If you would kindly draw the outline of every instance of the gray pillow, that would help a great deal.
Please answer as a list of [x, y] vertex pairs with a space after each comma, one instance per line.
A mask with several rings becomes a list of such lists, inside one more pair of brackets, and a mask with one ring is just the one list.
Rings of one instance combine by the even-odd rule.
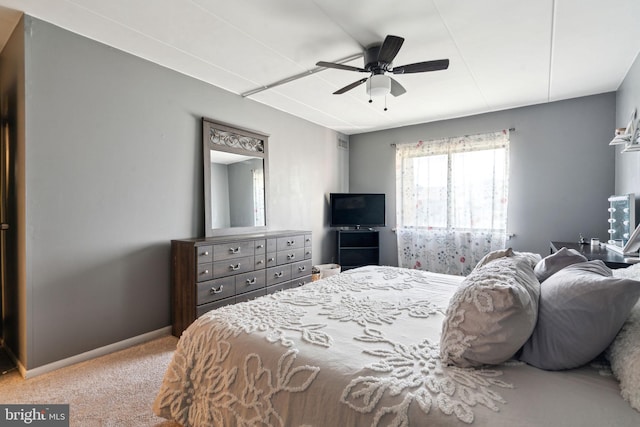
[[530, 264], [533, 269], [537, 264], [539, 262], [543, 259], [542, 258], [540, 254], [530, 252], [514, 251], [512, 256], [516, 256], [525, 258]]
[[520, 359], [538, 368], [549, 370], [556, 370], [576, 368], [589, 362], [605, 350], [614, 339], [640, 295], [640, 281], [624, 278], [613, 277], [610, 269], [599, 259], [568, 266], [549, 277], [541, 286], [538, 321], [532, 335], [523, 347]]
[[563, 246], [560, 250], [544, 258], [535, 265], [534, 271], [540, 283], [544, 282], [548, 278], [555, 273], [570, 265], [587, 261], [587, 258], [574, 249], [568, 249]]
[[529, 338], [536, 324], [540, 286], [533, 272], [533, 268], [526, 257], [513, 256], [498, 258], [472, 271], [463, 281], [450, 301], [443, 324], [440, 345], [441, 360], [444, 364], [462, 367], [479, 366], [485, 364], [499, 364], [511, 358]]

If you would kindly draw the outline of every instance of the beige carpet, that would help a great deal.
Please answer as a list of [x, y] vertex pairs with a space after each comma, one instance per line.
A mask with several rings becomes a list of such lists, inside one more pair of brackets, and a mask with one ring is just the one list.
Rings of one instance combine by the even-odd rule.
[[154, 415], [151, 408], [165, 371], [170, 361], [178, 339], [170, 335], [137, 346], [64, 368], [27, 380], [23, 379], [16, 370], [0, 377], [0, 403], [7, 404], [19, 403], [40, 404], [49, 404], [62, 403], [70, 405], [70, 425], [81, 427], [132, 426], [178, 427], [179, 425]]

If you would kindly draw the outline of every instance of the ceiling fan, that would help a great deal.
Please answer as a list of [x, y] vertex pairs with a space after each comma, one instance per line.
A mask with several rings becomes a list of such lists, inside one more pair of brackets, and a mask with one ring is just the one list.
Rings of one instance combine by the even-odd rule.
[[402, 37], [387, 35], [382, 44], [376, 44], [369, 47], [364, 51], [364, 68], [356, 67], [338, 63], [320, 61], [316, 63], [317, 66], [364, 73], [369, 73], [370, 76], [356, 81], [334, 92], [338, 96], [367, 82], [367, 93], [371, 96], [381, 96], [390, 94], [397, 97], [405, 93], [406, 89], [397, 81], [384, 73], [400, 74], [417, 73], [444, 70], [449, 67], [449, 59], [426, 61], [396, 67], [392, 67], [392, 61], [398, 53], [404, 41]]

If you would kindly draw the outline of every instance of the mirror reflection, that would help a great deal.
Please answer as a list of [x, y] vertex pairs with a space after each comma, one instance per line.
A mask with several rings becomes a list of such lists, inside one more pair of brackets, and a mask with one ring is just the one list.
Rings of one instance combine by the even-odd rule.
[[264, 168], [262, 158], [212, 150], [210, 154], [211, 162], [211, 228], [242, 227], [258, 227], [265, 226]]

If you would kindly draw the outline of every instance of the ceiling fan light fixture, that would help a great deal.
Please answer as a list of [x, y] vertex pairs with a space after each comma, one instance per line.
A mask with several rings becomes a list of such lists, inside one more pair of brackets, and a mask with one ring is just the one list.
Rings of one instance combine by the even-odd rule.
[[391, 81], [389, 77], [383, 74], [374, 74], [368, 79], [367, 84], [367, 91], [368, 95], [372, 97], [385, 96], [389, 94], [391, 90]]
[[387, 35], [382, 43], [369, 46], [363, 53], [365, 64], [363, 68], [334, 62], [319, 61], [315, 64], [319, 67], [350, 71], [369, 74], [369, 77], [365, 77], [335, 91], [333, 95], [340, 95], [357, 87], [366, 82], [366, 91], [369, 96], [370, 103], [373, 97], [385, 97], [390, 94], [396, 97], [406, 93], [406, 89], [397, 81], [384, 73], [389, 72], [395, 74], [410, 74], [428, 72], [448, 69], [449, 59], [434, 60], [418, 62], [396, 67], [392, 64], [404, 41], [402, 37]]

